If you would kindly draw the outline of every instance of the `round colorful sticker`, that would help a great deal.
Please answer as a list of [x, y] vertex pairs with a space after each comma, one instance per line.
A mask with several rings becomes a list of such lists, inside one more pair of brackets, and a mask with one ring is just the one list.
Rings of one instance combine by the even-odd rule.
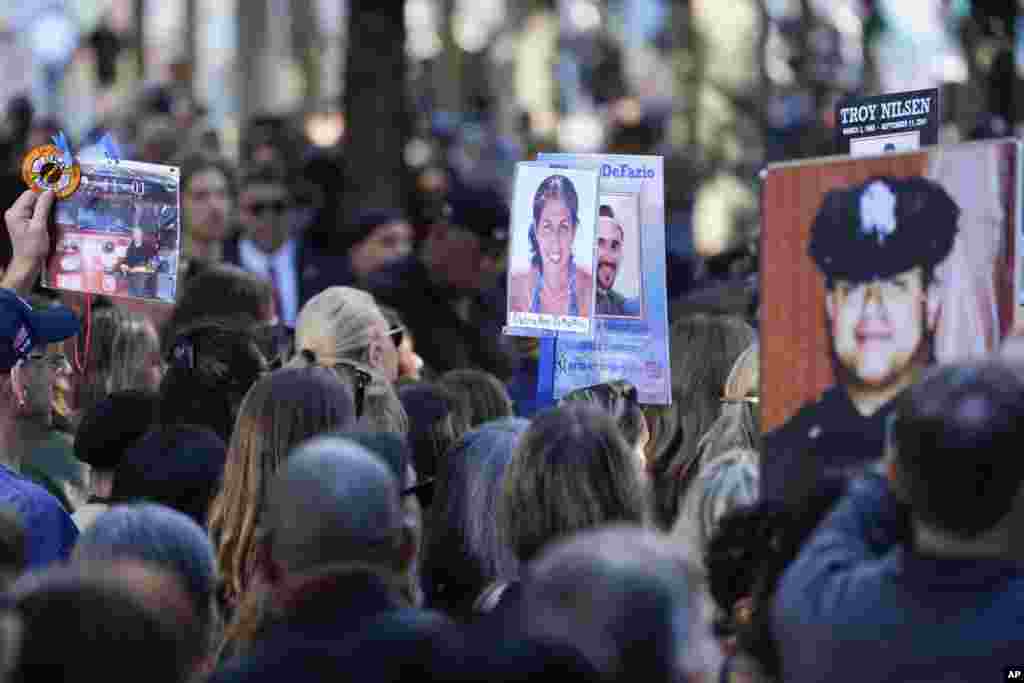
[[22, 177], [26, 184], [33, 190], [41, 193], [51, 189], [61, 200], [70, 196], [79, 188], [81, 180], [81, 170], [77, 162], [68, 167], [65, 163], [60, 149], [54, 145], [45, 145], [35, 148], [27, 154], [22, 164]]

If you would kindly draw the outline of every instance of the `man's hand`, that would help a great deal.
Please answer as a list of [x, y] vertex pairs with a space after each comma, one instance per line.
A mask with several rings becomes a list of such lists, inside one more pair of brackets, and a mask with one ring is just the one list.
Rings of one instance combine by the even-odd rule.
[[24, 192], [6, 212], [4, 216], [6, 225], [12, 244], [12, 259], [0, 285], [24, 295], [29, 294], [44, 264], [50, 248], [50, 238], [48, 230], [48, 221], [57, 196], [51, 191], [39, 194], [29, 190]]

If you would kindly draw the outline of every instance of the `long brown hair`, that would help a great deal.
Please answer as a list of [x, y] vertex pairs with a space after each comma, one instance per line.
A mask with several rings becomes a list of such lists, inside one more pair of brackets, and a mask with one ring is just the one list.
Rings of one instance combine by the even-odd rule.
[[354, 402], [348, 387], [331, 371], [322, 367], [282, 369], [262, 378], [253, 385], [242, 403], [228, 452], [222, 487], [211, 507], [209, 530], [216, 544], [218, 565], [230, 598], [236, 599], [244, 592], [250, 571], [254, 537], [268, 482], [294, 446], [318, 434], [351, 428], [355, 420]]
[[699, 443], [718, 415], [723, 391], [730, 372], [736, 360], [756, 340], [756, 332], [743, 320], [734, 316], [694, 314], [676, 320], [670, 330], [672, 389], [673, 405], [644, 407], [651, 431], [651, 440], [648, 446], [648, 457], [652, 470], [657, 521], [663, 529], [670, 529], [678, 513], [681, 500], [698, 472]]

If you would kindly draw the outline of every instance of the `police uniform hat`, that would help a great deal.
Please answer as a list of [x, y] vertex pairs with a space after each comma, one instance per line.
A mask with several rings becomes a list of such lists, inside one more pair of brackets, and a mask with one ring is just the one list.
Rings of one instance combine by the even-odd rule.
[[829, 191], [811, 226], [809, 255], [828, 280], [840, 279], [855, 282], [887, 278], [918, 266], [931, 269], [945, 259], [951, 251], [956, 234], [960, 209], [946, 191], [935, 182], [921, 177], [900, 178], [878, 177], [853, 187]]

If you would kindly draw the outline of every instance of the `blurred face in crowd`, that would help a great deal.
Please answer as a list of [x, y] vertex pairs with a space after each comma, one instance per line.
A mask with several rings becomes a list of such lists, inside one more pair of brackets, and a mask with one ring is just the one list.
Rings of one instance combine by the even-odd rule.
[[545, 271], [560, 266], [564, 268], [572, 251], [572, 247], [576, 232], [576, 227], [572, 219], [572, 214], [565, 202], [557, 198], [552, 198], [547, 200], [536, 227], [536, 234]]
[[353, 269], [359, 277], [364, 277], [395, 261], [402, 259], [412, 252], [413, 230], [406, 221], [395, 221], [377, 226], [365, 239], [352, 247], [350, 257]]
[[398, 372], [399, 378], [413, 381], [417, 381], [421, 379], [421, 373], [424, 362], [420, 356], [414, 351], [414, 340], [409, 330], [405, 329], [402, 333], [402, 337], [401, 342], [398, 347]]
[[929, 310], [927, 292], [924, 286], [922, 267], [917, 267], [885, 279], [856, 283], [837, 279], [827, 295], [826, 304], [835, 352], [840, 363], [857, 383], [870, 387], [887, 387], [907, 379], [927, 358], [927, 337], [934, 325], [934, 312]]
[[466, 292], [476, 292], [484, 288], [488, 283], [490, 273], [485, 260], [482, 241], [477, 235], [466, 229], [451, 225], [442, 224], [434, 226], [431, 233], [431, 249], [435, 272], [449, 287]]
[[230, 229], [230, 216], [232, 205], [228, 180], [218, 168], [211, 167], [194, 174], [182, 195], [182, 203], [187, 229], [193, 240], [212, 242], [218, 242], [226, 239]]
[[597, 225], [598, 256], [597, 281], [600, 288], [606, 290], [612, 289], [615, 281], [622, 256], [623, 242], [623, 231], [613, 218], [600, 217]]
[[135, 245], [141, 245], [143, 241], [143, 233], [141, 228], [134, 228], [132, 231], [133, 241]]
[[284, 185], [275, 183], [255, 183], [241, 189], [239, 205], [239, 216], [248, 238], [252, 240], [264, 251], [268, 253], [275, 251], [288, 239], [289, 232], [288, 213], [290, 206], [290, 196], [288, 190]]

